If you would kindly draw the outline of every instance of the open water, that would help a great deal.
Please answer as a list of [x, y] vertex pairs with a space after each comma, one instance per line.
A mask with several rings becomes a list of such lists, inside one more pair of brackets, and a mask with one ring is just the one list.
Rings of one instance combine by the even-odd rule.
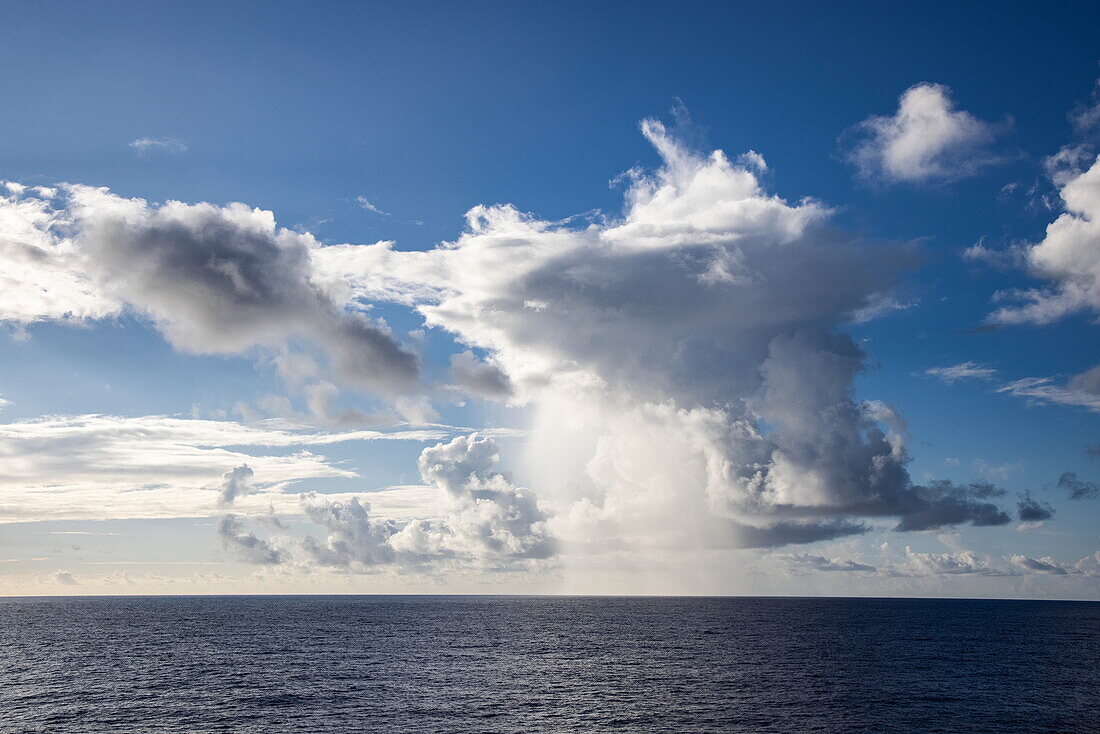
[[239, 732], [270, 734], [293, 732], [1100, 732], [1100, 603], [902, 599], [290, 596], [272, 597], [0, 598], [0, 732]]

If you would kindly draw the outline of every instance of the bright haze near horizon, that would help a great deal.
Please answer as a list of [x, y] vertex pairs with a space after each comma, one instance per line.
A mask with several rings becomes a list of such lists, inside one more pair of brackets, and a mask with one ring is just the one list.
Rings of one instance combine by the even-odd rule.
[[584, 593], [953, 596], [1100, 599], [1100, 25], [1094, 5], [718, 3], [321, 3], [7, 3], [0, 13], [0, 533], [0, 595], [294, 593]]

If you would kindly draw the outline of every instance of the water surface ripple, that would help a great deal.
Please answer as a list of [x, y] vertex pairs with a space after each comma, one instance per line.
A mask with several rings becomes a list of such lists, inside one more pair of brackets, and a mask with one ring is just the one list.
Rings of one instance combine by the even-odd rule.
[[257, 732], [806, 732], [1100, 732], [1100, 603], [952, 600], [733, 598], [407, 597], [286, 597], [0, 598], [0, 732]]

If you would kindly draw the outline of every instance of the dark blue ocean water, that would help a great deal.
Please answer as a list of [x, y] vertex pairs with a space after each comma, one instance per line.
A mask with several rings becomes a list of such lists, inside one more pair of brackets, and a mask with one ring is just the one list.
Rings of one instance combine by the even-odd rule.
[[738, 598], [372, 597], [136, 597], [127, 598], [0, 599], [0, 732], [480, 732], [1100, 732], [1100, 603], [938, 600]]

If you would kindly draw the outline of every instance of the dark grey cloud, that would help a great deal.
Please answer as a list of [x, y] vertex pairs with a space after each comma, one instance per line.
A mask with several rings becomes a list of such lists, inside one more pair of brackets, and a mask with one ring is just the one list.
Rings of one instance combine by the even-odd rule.
[[[979, 526], [1008, 524], [1011, 517], [994, 502], [1006, 492], [984, 481], [961, 485], [944, 480], [914, 485], [907, 469], [909, 457], [902, 447], [899, 434], [905, 430], [903, 420], [887, 405], [876, 403], [859, 404], [852, 399], [852, 382], [864, 367], [865, 355], [846, 334], [804, 330], [775, 338], [761, 370], [764, 380], [764, 396], [755, 406], [774, 429], [767, 437], [760, 458], [746, 465], [746, 474], [765, 487], [772, 483], [772, 473], [783, 473], [774, 486], [785, 494], [797, 499], [803, 490], [785, 478], [793, 465], [822, 485], [827, 498], [815, 497], [817, 507], [807, 507], [807, 503], [778, 504], [772, 508], [776, 515], [802, 518], [802, 522], [815, 514], [837, 516], [837, 524], [818, 526], [821, 531], [857, 532], [852, 517], [898, 517], [897, 531], [920, 531], [967, 523]], [[804, 524], [788, 525], [775, 525], [776, 543], [785, 543], [807, 531], [805, 543], [818, 539]], [[748, 532], [754, 544], [766, 542], [760, 532]]]
[[217, 534], [221, 540], [224, 548], [242, 560], [251, 563], [268, 565], [281, 563], [285, 560], [283, 554], [266, 541], [245, 530], [240, 520], [234, 514], [226, 514], [219, 518], [216, 527]]
[[960, 485], [944, 479], [924, 485], [913, 485], [883, 496], [882, 506], [886, 514], [898, 515], [902, 518], [895, 530], [902, 531], [920, 531], [967, 523], [977, 526], [991, 526], [1004, 525], [1011, 521], [1011, 517], [997, 505], [986, 500], [1005, 495], [1004, 491], [988, 483], [978, 482]]
[[123, 199], [100, 189], [73, 187], [70, 192], [78, 242], [101, 289], [150, 317], [176, 348], [197, 353], [241, 353], [256, 346], [279, 347], [294, 337], [313, 341], [326, 350], [340, 374], [362, 386], [385, 393], [412, 391], [418, 386], [418, 357], [403, 347], [383, 323], [339, 306], [326, 285], [315, 280], [311, 254], [318, 246], [311, 236], [277, 228], [271, 214], [236, 204], [223, 207], [175, 202], [153, 207], [140, 200]]
[[1029, 492], [1024, 492], [1020, 497], [1017, 504], [1018, 510], [1018, 519], [1024, 522], [1037, 522], [1047, 520], [1053, 517], [1055, 513], [1054, 508], [1047, 502], [1034, 499]]
[[413, 390], [418, 382], [419, 360], [417, 356], [403, 347], [389, 329], [381, 322], [369, 319], [365, 314], [343, 312], [339, 319], [331, 320], [327, 327], [326, 346], [333, 358], [337, 372], [344, 380], [363, 387], [388, 393], [398, 393]]
[[1092, 499], [1100, 495], [1100, 486], [1093, 482], [1088, 482], [1081, 480], [1075, 472], [1065, 472], [1060, 476], [1055, 485], [1060, 490], [1066, 492], [1068, 498], [1072, 500]]
[[788, 545], [804, 544], [862, 534], [871, 529], [865, 523], [837, 519], [820, 522], [796, 522], [780, 521], [763, 528], [736, 523], [734, 547], [747, 548], [770, 548]]
[[452, 379], [455, 385], [466, 393], [494, 400], [505, 400], [513, 395], [514, 389], [510, 379], [499, 367], [479, 360], [472, 352], [467, 351], [453, 355], [450, 362]]
[[236, 498], [244, 495], [251, 491], [254, 472], [246, 463], [232, 469], [224, 474], [219, 497], [219, 505], [226, 506], [232, 504]]

